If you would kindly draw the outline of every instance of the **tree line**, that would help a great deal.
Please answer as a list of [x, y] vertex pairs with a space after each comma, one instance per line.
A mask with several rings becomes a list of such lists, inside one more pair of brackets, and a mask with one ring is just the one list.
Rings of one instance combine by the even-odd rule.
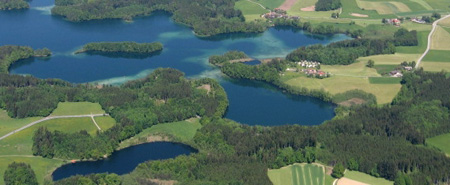
[[174, 20], [179, 23], [185, 24], [194, 29], [194, 32], [199, 35], [208, 36], [224, 33], [243, 32], [262, 32], [267, 28], [267, 24], [263, 23], [245, 22], [245, 19], [241, 11], [234, 8], [235, 0], [194, 0], [190, 1], [180, 0], [162, 0], [150, 1], [128, 0], [121, 0], [115, 1], [101, 0], [90, 2], [78, 0], [55, 0], [55, 6], [52, 10], [52, 14], [62, 16], [71, 21], [86, 21], [96, 19], [108, 19], [112, 18], [129, 19], [137, 16], [148, 15], [153, 12], [159, 10], [169, 12]]
[[405, 29], [399, 29], [394, 35], [394, 39], [360, 39], [348, 40], [332, 43], [328, 45], [313, 45], [299, 48], [287, 55], [286, 59], [293, 61], [305, 60], [312, 61], [317, 61], [327, 65], [347, 65], [356, 62], [357, 58], [366, 56], [384, 54], [391, 54], [395, 53], [395, 46], [413, 46], [418, 44], [416, 31], [408, 31]]
[[22, 0], [0, 0], [0, 10], [6, 10], [23, 9], [27, 9], [29, 8], [29, 4], [26, 1]]

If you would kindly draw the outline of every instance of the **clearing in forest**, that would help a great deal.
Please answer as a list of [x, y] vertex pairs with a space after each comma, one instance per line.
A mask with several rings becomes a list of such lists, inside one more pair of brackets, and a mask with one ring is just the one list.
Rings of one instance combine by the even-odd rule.
[[270, 170], [268, 171], [268, 175], [270, 179], [274, 185], [325, 185], [325, 171], [324, 166], [315, 164], [307, 164], [303, 163], [301, 164], [295, 164], [284, 167], [280, 169]]
[[445, 134], [440, 135], [430, 138], [426, 139], [426, 144], [437, 148], [444, 152], [448, 156], [450, 156], [450, 133]]
[[78, 115], [97, 114], [104, 114], [105, 112], [101, 107], [99, 103], [83, 102], [60, 102], [59, 104], [58, 102], [58, 107], [52, 112], [51, 116], [73, 115]]

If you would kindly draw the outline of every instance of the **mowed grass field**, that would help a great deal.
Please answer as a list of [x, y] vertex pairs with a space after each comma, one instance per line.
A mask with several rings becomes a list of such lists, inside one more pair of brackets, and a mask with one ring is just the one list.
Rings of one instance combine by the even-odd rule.
[[175, 139], [183, 142], [187, 142], [193, 139], [198, 129], [202, 127], [200, 123], [198, 118], [192, 118], [187, 120], [183, 121], [169, 123], [159, 124], [146, 129], [140, 133], [135, 136], [120, 143], [119, 148], [123, 148], [141, 143], [146, 142], [149, 136], [160, 135], [171, 136]]
[[435, 31], [432, 37], [431, 49], [434, 50], [446, 50], [450, 51], [450, 33], [446, 30], [440, 26], [437, 26]]
[[5, 110], [0, 109], [0, 136], [2, 136], [25, 125], [34, 121], [36, 121], [40, 119], [42, 119], [42, 117], [36, 117], [21, 119], [16, 119], [10, 118]]
[[[325, 171], [323, 166], [314, 164], [307, 164], [303, 163], [301, 164], [294, 164], [280, 169], [270, 170], [268, 172], [269, 179], [271, 180], [274, 185], [325, 185]], [[328, 180], [329, 183], [332, 180]]]
[[105, 112], [98, 103], [84, 102], [60, 102], [57, 108], [52, 112], [51, 116], [72, 115], [76, 115], [95, 114], [104, 114]]
[[361, 172], [347, 170], [344, 175], [344, 177], [367, 184], [374, 185], [393, 185], [394, 183], [393, 181], [389, 181], [383, 178], [377, 178]]
[[450, 156], [450, 133], [445, 134], [440, 135], [430, 138], [426, 139], [426, 144], [429, 145], [433, 146], [439, 149], [445, 153], [449, 156]]

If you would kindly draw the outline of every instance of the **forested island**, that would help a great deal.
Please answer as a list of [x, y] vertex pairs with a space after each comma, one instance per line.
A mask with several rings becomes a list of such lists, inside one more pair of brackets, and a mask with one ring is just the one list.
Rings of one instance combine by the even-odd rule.
[[27, 9], [29, 8], [29, 4], [26, 1], [22, 0], [0, 0], [0, 10], [6, 10], [23, 9]]
[[125, 42], [97, 42], [95, 43], [89, 43], [83, 46], [83, 48], [75, 52], [76, 54], [85, 52], [90, 53], [101, 53], [106, 54], [111, 53], [115, 53], [138, 54], [151, 54], [163, 50], [163, 45], [159, 42], [147, 43]]

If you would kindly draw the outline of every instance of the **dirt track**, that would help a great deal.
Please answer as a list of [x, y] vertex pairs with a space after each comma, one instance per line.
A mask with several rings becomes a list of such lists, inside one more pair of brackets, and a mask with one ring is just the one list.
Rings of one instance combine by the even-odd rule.
[[285, 0], [285, 2], [278, 8], [286, 11], [288, 10], [295, 4], [297, 0]]
[[345, 178], [342, 178], [337, 181], [337, 185], [369, 185], [364, 183], [363, 183], [353, 180], [349, 179], [344, 177]]

